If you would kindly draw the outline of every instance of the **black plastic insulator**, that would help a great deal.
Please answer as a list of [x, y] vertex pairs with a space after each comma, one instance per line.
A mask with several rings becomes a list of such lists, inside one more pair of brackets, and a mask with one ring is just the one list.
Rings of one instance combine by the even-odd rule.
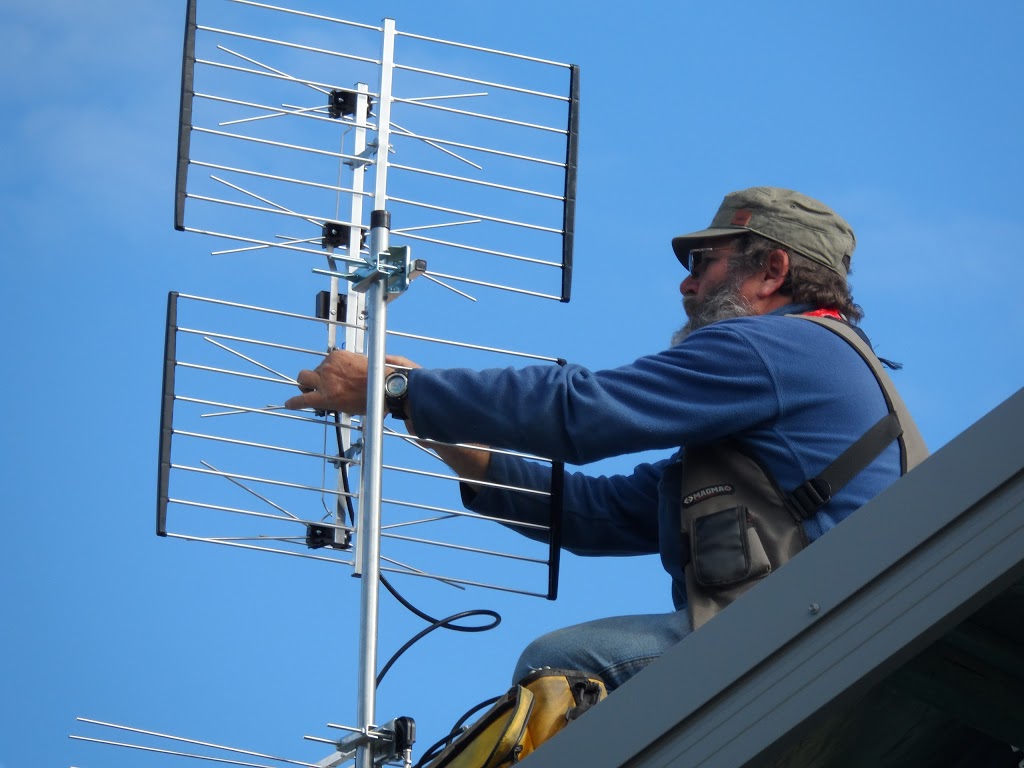
[[375, 210], [371, 212], [371, 228], [376, 228], [381, 227], [390, 230], [391, 213], [386, 210]]
[[321, 248], [334, 247], [348, 247], [350, 229], [349, 225], [337, 222], [326, 221], [322, 228]]
[[313, 524], [307, 524], [306, 529], [306, 544], [308, 548], [315, 549], [326, 547], [333, 543], [333, 529], [329, 527]]
[[[320, 291], [316, 297], [315, 317], [325, 320], [330, 319], [330, 291]], [[336, 296], [336, 313], [335, 318], [341, 321], [345, 321], [347, 310], [347, 297], [344, 293]]]
[[395, 753], [399, 754], [407, 749], [411, 749], [416, 739], [416, 726], [415, 721], [412, 717], [403, 716], [395, 719]]
[[330, 118], [337, 119], [344, 117], [350, 117], [355, 115], [357, 94], [354, 92], [335, 89], [328, 94], [328, 107]]

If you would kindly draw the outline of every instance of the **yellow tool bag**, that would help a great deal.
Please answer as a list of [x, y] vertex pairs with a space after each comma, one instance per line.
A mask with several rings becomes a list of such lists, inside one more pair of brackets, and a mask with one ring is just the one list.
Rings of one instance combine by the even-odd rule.
[[[603, 681], [575, 671], [544, 668], [530, 673], [499, 698], [481, 718], [459, 735], [451, 735], [428, 750], [417, 764], [417, 768], [500, 768], [512, 765], [522, 759], [607, 695]], [[449, 741], [440, 753], [435, 751]]]

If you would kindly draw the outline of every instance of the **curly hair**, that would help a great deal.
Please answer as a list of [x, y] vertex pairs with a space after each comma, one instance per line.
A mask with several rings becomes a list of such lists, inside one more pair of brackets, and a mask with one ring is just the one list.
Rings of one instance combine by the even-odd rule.
[[[730, 275], [747, 277], [757, 272], [765, 266], [767, 255], [776, 248], [786, 251], [789, 256], [789, 271], [779, 291], [783, 295], [791, 297], [793, 303], [813, 305], [820, 308], [836, 309], [851, 323], [856, 324], [864, 317], [864, 311], [854, 301], [850, 284], [844, 277], [831, 269], [791, 250], [785, 246], [762, 236], [750, 233], [743, 236], [737, 245], [737, 251], [729, 262]], [[843, 263], [848, 273], [850, 270], [850, 256], [846, 256]]]

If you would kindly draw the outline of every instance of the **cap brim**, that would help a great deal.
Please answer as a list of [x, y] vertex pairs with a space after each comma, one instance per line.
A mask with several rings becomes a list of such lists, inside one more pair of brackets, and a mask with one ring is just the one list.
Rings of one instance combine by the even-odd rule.
[[685, 266], [688, 253], [691, 249], [700, 247], [708, 241], [729, 237], [734, 237], [750, 230], [739, 227], [720, 227], [718, 228], [710, 228], [689, 234], [677, 236], [672, 239], [672, 248], [678, 260]]

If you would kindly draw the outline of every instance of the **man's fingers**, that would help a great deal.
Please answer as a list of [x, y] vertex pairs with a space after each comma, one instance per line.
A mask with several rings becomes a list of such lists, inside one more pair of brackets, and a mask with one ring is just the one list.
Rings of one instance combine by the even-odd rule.
[[285, 401], [284, 408], [292, 410], [301, 410], [307, 408], [319, 409], [321, 399], [323, 398], [313, 391], [308, 393], [292, 397]]
[[303, 394], [291, 397], [285, 403], [285, 408], [293, 410], [300, 410], [306, 408], [319, 408], [323, 398], [321, 393], [317, 392], [318, 386], [322, 383], [320, 375], [317, 371], [303, 369], [296, 376], [297, 385]]
[[316, 390], [321, 382], [320, 374], [313, 370], [301, 370], [296, 377], [296, 381], [301, 391], [306, 392], [312, 392]]

